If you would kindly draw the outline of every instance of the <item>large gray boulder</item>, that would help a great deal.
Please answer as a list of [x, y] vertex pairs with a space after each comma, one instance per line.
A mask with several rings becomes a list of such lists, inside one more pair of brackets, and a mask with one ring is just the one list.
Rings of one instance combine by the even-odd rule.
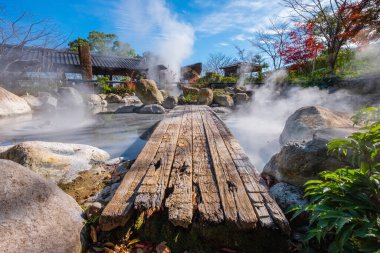
[[81, 252], [81, 247], [80, 234], [83, 227], [83, 221], [81, 217], [82, 210], [72, 197], [66, 194], [52, 182], [45, 179], [34, 172], [14, 162], [5, 160], [0, 160], [0, 233], [1, 237], [0, 244], [0, 252], [15, 253], [23, 252], [34, 253], [46, 252], [67, 253], [77, 253]]
[[300, 141], [310, 141], [313, 137], [316, 131], [324, 129], [343, 128], [351, 128], [353, 125], [353, 123], [348, 115], [343, 113], [332, 111], [326, 108], [318, 106], [307, 106], [299, 109], [287, 119], [284, 129], [280, 136], [280, 144], [284, 145], [289, 142]]
[[309, 180], [314, 179], [318, 179], [318, 176], [321, 171], [332, 170], [345, 166], [345, 164], [333, 155], [328, 153], [326, 145], [328, 142], [328, 138], [316, 136], [313, 139], [307, 142], [291, 142], [282, 147], [281, 151], [273, 156], [270, 160], [264, 167], [262, 174], [263, 176], [271, 178], [276, 182], [285, 182], [296, 186], [301, 187]]
[[29, 113], [31, 112], [31, 108], [26, 101], [22, 98], [8, 91], [1, 87], [0, 88], [0, 117], [17, 115]]
[[175, 96], [169, 96], [167, 97], [166, 97], [162, 104], [163, 107], [167, 109], [173, 109], [178, 103], [178, 98]]
[[214, 102], [220, 106], [227, 107], [232, 107], [234, 104], [234, 102], [231, 96], [230, 95], [222, 94], [217, 94], [215, 95], [214, 96]]
[[154, 80], [143, 79], [136, 83], [136, 94], [137, 96], [141, 101], [144, 105], [159, 104], [160, 104], [164, 101], [164, 97], [158, 89], [156, 84]]
[[198, 104], [205, 105], [211, 105], [213, 101], [213, 93], [212, 89], [207, 88], [203, 88], [199, 90], [198, 103]]
[[67, 107], [73, 107], [82, 106], [83, 104], [83, 100], [82, 96], [79, 92], [79, 91], [72, 87], [60, 87], [57, 92], [58, 94], [58, 104]]
[[91, 169], [97, 163], [106, 161], [110, 157], [108, 153], [100, 149], [86, 145], [78, 144], [71, 144], [52, 142], [29, 141], [21, 143], [12, 147], [7, 150], [0, 153], [0, 159], [6, 159], [11, 160], [25, 166], [41, 175], [53, 180], [57, 183], [66, 183], [72, 181], [77, 177], [79, 172]]
[[164, 107], [160, 105], [154, 104], [150, 105], [146, 105], [142, 107], [138, 110], [138, 113], [143, 114], [164, 114], [166, 112]]

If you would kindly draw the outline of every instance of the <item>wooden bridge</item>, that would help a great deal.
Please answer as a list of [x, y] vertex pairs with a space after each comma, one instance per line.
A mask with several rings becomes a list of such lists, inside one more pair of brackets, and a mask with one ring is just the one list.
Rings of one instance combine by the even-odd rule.
[[160, 122], [135, 162], [125, 176], [120, 186], [100, 217], [100, 223], [102, 230], [107, 231], [126, 224], [134, 210], [156, 212], [166, 208], [168, 212], [168, 220], [176, 226], [187, 227], [196, 219], [208, 223], [233, 223], [243, 229], [253, 229], [259, 227], [278, 229], [285, 233], [289, 233], [289, 225], [284, 215], [263, 184], [258, 173], [239, 144], [219, 117], [208, 106], [200, 106], [189, 105], [178, 106], [174, 109]]

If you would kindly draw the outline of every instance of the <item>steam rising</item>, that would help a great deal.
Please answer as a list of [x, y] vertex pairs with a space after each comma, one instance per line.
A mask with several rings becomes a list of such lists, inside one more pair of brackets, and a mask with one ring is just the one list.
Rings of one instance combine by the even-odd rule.
[[351, 112], [359, 106], [361, 98], [353, 96], [346, 90], [340, 90], [331, 94], [326, 90], [320, 90], [316, 87], [303, 89], [299, 87], [281, 87], [287, 75], [285, 70], [279, 70], [267, 78], [266, 84], [259, 88], [255, 89], [255, 101], [247, 108], [242, 108], [236, 113], [228, 118], [226, 123], [230, 128], [241, 144], [246, 150], [252, 162], [260, 172], [264, 166], [269, 160], [273, 154], [277, 153], [280, 149], [279, 141], [278, 139], [285, 125], [287, 118], [298, 109], [305, 106], [320, 105], [336, 111], [347, 112]]
[[[119, 28], [128, 32], [128, 35], [133, 34], [138, 37], [143, 43], [148, 42], [149, 50], [159, 57], [151, 57], [148, 66], [151, 67], [162, 64], [169, 68], [170, 73], [169, 78], [174, 80], [167, 81], [178, 81], [180, 77], [180, 67], [182, 62], [192, 54], [192, 50], [194, 43], [194, 30], [192, 26], [180, 21], [177, 16], [170, 11], [164, 0], [122, 0], [119, 6], [118, 14], [119, 20], [121, 24]], [[150, 72], [148, 77], [157, 80], [158, 78], [154, 72]]]

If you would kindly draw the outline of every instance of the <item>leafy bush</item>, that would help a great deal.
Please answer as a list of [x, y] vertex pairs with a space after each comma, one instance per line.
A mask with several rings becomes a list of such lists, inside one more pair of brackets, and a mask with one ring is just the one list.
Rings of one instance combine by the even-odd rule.
[[320, 174], [322, 180], [311, 180], [306, 183], [305, 196], [310, 197], [310, 204], [303, 209], [298, 207], [290, 211], [296, 211], [294, 217], [305, 211], [309, 212], [310, 216], [309, 231], [304, 239], [306, 246], [313, 238], [320, 247], [319, 251], [338, 252], [379, 252], [380, 246], [380, 158], [379, 154], [380, 150], [380, 121], [369, 126], [362, 129], [364, 132], [354, 133], [346, 139], [339, 139], [331, 140], [328, 144], [328, 151], [349, 162], [347, 167], [339, 169], [335, 171], [325, 171]]
[[187, 94], [185, 97], [184, 95], [183, 101], [187, 104], [192, 104], [197, 103], [199, 95], [194, 93], [194, 94], [192, 93]]
[[219, 83], [236, 83], [238, 80], [238, 78], [234, 77], [225, 77], [222, 75], [213, 72], [209, 72], [204, 76], [202, 77], [198, 80], [199, 84]]
[[97, 78], [97, 82], [98, 82], [101, 88], [101, 93], [106, 93], [104, 94], [111, 93], [112, 91], [112, 87], [109, 86], [108, 82], [110, 81], [109, 78], [110, 77], [104, 76], [98, 76]]
[[380, 105], [379, 105], [375, 107], [371, 107], [363, 108], [359, 110], [355, 111], [354, 115], [352, 118], [353, 122], [357, 125], [358, 124], [362, 124], [367, 125], [376, 121], [380, 121]]

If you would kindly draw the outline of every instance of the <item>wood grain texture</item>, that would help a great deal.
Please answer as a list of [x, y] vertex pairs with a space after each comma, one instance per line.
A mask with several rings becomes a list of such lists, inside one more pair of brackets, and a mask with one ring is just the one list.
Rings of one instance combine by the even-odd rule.
[[192, 198], [193, 194], [192, 189], [192, 173], [193, 169], [192, 164], [192, 113], [191, 106], [186, 106], [184, 112], [183, 121], [181, 127], [175, 152], [175, 155], [173, 163], [169, 186], [172, 192], [168, 197], [165, 204], [168, 209], [169, 219], [175, 226], [187, 227], [192, 223], [193, 213], [193, 209]]
[[161, 121], [131, 168], [127, 173], [114, 196], [101, 215], [100, 222], [101, 230], [109, 230], [125, 224], [135, 209], [140, 211], [149, 210], [150, 214], [167, 207], [168, 220], [175, 225], [187, 228], [192, 222], [213, 223], [220, 223], [225, 222], [236, 224], [239, 228], [252, 229], [257, 227], [264, 227], [272, 229], [280, 228], [283, 233], [290, 233], [289, 224], [281, 210], [271, 196], [261, 180], [257, 171], [242, 148], [222, 121], [208, 106], [177, 106]]

